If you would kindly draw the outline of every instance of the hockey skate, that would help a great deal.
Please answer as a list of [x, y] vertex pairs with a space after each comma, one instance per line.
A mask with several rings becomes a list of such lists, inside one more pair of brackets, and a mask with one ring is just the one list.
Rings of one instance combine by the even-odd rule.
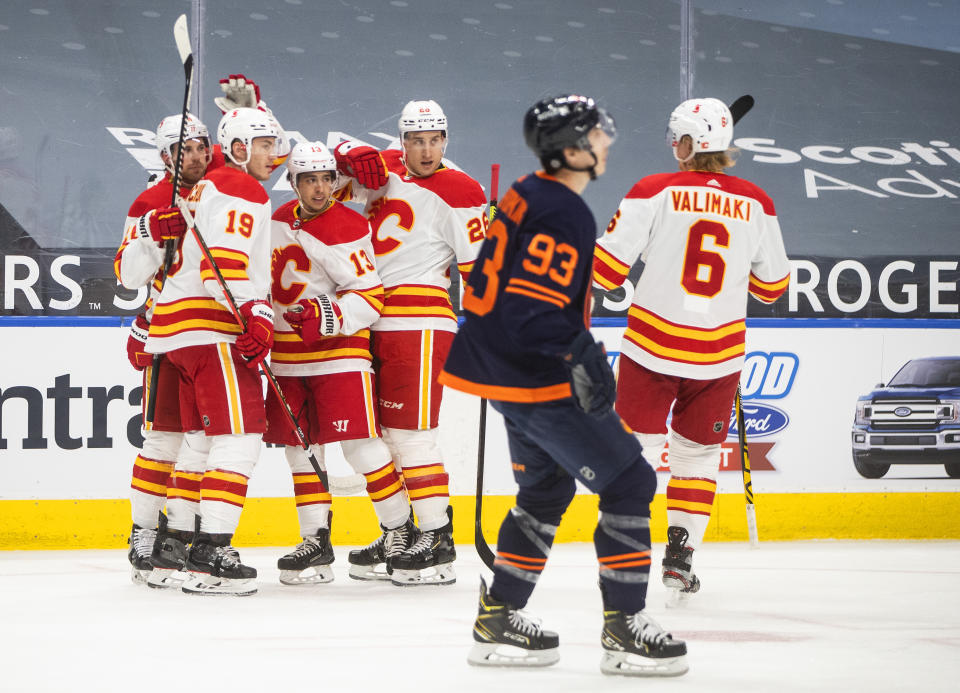
[[497, 600], [489, 595], [485, 581], [481, 579], [478, 615], [473, 628], [474, 645], [468, 656], [468, 663], [478, 666], [531, 667], [549, 666], [559, 660], [559, 638], [556, 633], [542, 630], [539, 624], [509, 604]]
[[197, 536], [187, 557], [185, 568], [191, 574], [181, 587], [183, 592], [193, 594], [229, 595], [246, 596], [257, 592], [256, 580], [257, 570], [241, 563], [239, 554], [229, 543], [233, 535], [228, 534], [209, 534], [201, 532]]
[[688, 672], [685, 641], [675, 640], [652, 618], [643, 611], [632, 613], [605, 609], [601, 642], [604, 652], [600, 666], [602, 673], [612, 675], [641, 676], [678, 676]]
[[415, 543], [394, 558], [388, 558], [388, 569], [390, 570], [392, 583], [399, 586], [432, 585], [450, 585], [456, 583], [456, 575], [452, 564], [456, 557], [452, 533], [452, 507], [447, 507], [447, 523], [441, 527], [433, 530], [421, 530], [420, 536]]
[[188, 553], [188, 546], [193, 540], [195, 532], [169, 529], [166, 515], [161, 512], [159, 518], [159, 524], [156, 538], [150, 559], [153, 568], [147, 580], [147, 585], [152, 588], [162, 589], [181, 586], [187, 577], [185, 570], [185, 565]]
[[303, 541], [291, 552], [279, 559], [277, 565], [281, 572], [279, 579], [282, 584], [293, 586], [304, 585], [313, 585], [327, 583], [334, 581], [334, 575], [330, 565], [334, 562], [335, 558], [330, 539], [330, 528], [320, 528], [314, 536], [303, 537]]
[[419, 536], [419, 531], [409, 516], [405, 523], [398, 528], [388, 529], [381, 526], [383, 533], [378, 539], [366, 547], [358, 550], [351, 550], [348, 556], [349, 567], [349, 576], [354, 579], [361, 580], [390, 580], [391, 578], [387, 565], [387, 561], [413, 545]]
[[685, 605], [689, 598], [700, 589], [700, 580], [692, 571], [692, 555], [694, 550], [686, 545], [689, 535], [686, 529], [676, 526], [670, 526], [667, 532], [668, 540], [662, 565], [662, 581], [668, 592], [667, 601], [667, 607], [677, 607]]
[[150, 559], [151, 552], [158, 530], [150, 528], [143, 528], [133, 523], [128, 543], [130, 547], [128, 554], [128, 559], [131, 565], [131, 579], [134, 584], [145, 585], [152, 570]]

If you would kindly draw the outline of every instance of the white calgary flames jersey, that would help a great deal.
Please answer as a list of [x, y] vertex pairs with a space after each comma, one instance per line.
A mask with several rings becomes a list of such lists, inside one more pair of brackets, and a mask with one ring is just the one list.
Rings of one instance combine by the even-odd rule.
[[[277, 376], [310, 376], [330, 373], [359, 371], [372, 372], [369, 326], [378, 319], [383, 306], [383, 286], [373, 261], [374, 254], [368, 222], [363, 216], [337, 202], [316, 217], [304, 222], [299, 219], [299, 203], [295, 199], [280, 207], [273, 216], [271, 269], [275, 332], [271, 363]], [[312, 298], [325, 293], [338, 304], [342, 319], [341, 334], [323, 338], [309, 347], [282, 316], [298, 300]]]
[[[170, 173], [164, 180], [143, 191], [131, 206], [125, 222], [123, 240], [115, 256], [114, 265], [115, 274], [119, 282], [127, 289], [137, 289], [149, 285], [150, 289], [145, 311], [148, 321], [152, 313], [153, 305], [161, 287], [161, 273], [164, 257], [164, 249], [151, 238], [142, 236], [139, 231], [138, 224], [140, 217], [156, 209], [167, 207], [171, 204], [173, 187]], [[181, 197], [189, 194], [189, 188], [181, 187]]]
[[[195, 222], [226, 282], [238, 307], [251, 300], [268, 300], [270, 285], [270, 200], [262, 185], [249, 174], [231, 167], [221, 167], [210, 173], [195, 185], [188, 200], [194, 209]], [[211, 265], [204, 257], [200, 245], [189, 230], [182, 241], [180, 258], [173, 265], [154, 308], [146, 351], [153, 353], [161, 353], [188, 346], [235, 341], [242, 329], [230, 311]]]
[[787, 289], [790, 269], [773, 203], [759, 187], [745, 180], [719, 173], [688, 171], [648, 176], [635, 184], [623, 200], [604, 234], [596, 243], [594, 264], [594, 284], [609, 291], [622, 285], [638, 258], [644, 262], [628, 314], [628, 322], [621, 348], [623, 354], [650, 370], [665, 374], [708, 380], [737, 372], [743, 367], [747, 292], [770, 304]]
[[364, 205], [364, 212], [370, 223], [377, 268], [385, 289], [384, 307], [380, 319], [372, 326], [372, 330], [431, 330], [456, 331], [457, 323], [449, 297], [450, 280], [449, 267], [456, 260], [463, 282], [469, 275], [486, 233], [485, 196], [481, 185], [461, 171], [444, 167], [427, 177], [417, 177], [408, 173], [399, 150], [384, 150], [382, 155], [389, 172], [387, 183], [374, 192], [352, 182], [337, 194], [340, 199], [356, 201]]

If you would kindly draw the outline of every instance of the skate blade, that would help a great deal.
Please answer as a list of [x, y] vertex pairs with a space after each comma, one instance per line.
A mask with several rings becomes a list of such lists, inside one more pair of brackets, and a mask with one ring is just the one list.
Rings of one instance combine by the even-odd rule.
[[257, 593], [257, 586], [254, 578], [242, 579], [230, 579], [200, 574], [186, 580], [180, 589], [185, 593], [192, 594], [217, 595], [246, 596]]
[[282, 584], [290, 586], [305, 586], [329, 583], [334, 580], [334, 574], [329, 565], [321, 565], [317, 566], [312, 566], [302, 570], [281, 570], [279, 580]]
[[627, 652], [612, 652], [608, 651], [603, 653], [603, 657], [600, 661], [600, 671], [611, 676], [683, 676], [690, 668], [687, 664], [687, 655], [657, 659]]
[[151, 572], [147, 581], [147, 586], [156, 589], [164, 589], [180, 587], [188, 577], [187, 573], [174, 569], [154, 568]]
[[402, 570], [394, 567], [391, 577], [392, 585], [405, 587], [409, 586], [432, 585], [442, 586], [455, 584], [456, 580], [456, 574], [451, 562], [420, 570]]
[[560, 660], [559, 648], [554, 648], [538, 650], [530, 650], [507, 644], [475, 642], [467, 658], [469, 664], [475, 666], [504, 667], [545, 667], [554, 664]]
[[674, 588], [668, 588], [665, 604], [666, 608], [684, 608], [688, 606], [691, 597], [693, 593]]
[[356, 580], [365, 581], [389, 581], [392, 577], [386, 572], [385, 563], [381, 563], [371, 566], [367, 566], [351, 564], [348, 573], [349, 577]]
[[131, 565], [131, 573], [130, 575], [132, 583], [136, 585], [146, 585], [148, 582], [148, 578], [152, 571], [150, 570], [141, 570]]
[[685, 655], [668, 658], [652, 658], [625, 652], [605, 651], [600, 664], [601, 672], [607, 675], [615, 675], [645, 677], [667, 677], [684, 675], [689, 669]]

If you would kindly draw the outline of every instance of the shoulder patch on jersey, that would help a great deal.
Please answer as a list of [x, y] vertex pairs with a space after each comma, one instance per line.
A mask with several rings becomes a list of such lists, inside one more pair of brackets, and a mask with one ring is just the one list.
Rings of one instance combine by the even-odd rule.
[[280, 222], [284, 222], [291, 226], [292, 226], [296, 218], [294, 211], [298, 203], [298, 199], [293, 199], [283, 204], [276, 210], [272, 216], [272, 220]]
[[416, 184], [432, 192], [442, 199], [448, 206], [455, 208], [466, 208], [484, 206], [487, 201], [481, 185], [465, 173], [454, 169], [444, 168], [425, 178], [419, 178], [411, 177], [408, 182]]
[[252, 176], [240, 170], [227, 166], [223, 166], [207, 174], [206, 179], [212, 182], [218, 191], [224, 194], [244, 199], [255, 204], [263, 204], [269, 202], [269, 197], [262, 184]]
[[329, 246], [354, 242], [363, 238], [370, 233], [369, 223], [365, 217], [340, 203], [334, 203], [334, 205], [318, 216], [302, 225], [302, 230], [306, 232], [319, 241]]
[[128, 212], [128, 217], [139, 217], [155, 209], [166, 207], [170, 206], [173, 189], [172, 182], [168, 178], [145, 190], [138, 196], [132, 204]]

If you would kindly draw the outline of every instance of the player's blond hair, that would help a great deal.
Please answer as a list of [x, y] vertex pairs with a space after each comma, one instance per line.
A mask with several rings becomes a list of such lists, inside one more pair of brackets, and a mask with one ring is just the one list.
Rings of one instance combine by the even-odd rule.
[[699, 153], [695, 155], [692, 161], [692, 168], [696, 170], [707, 171], [713, 173], [722, 173], [724, 169], [733, 167], [736, 163], [735, 156], [739, 150], [735, 148], [731, 148], [721, 152], [711, 152]]

